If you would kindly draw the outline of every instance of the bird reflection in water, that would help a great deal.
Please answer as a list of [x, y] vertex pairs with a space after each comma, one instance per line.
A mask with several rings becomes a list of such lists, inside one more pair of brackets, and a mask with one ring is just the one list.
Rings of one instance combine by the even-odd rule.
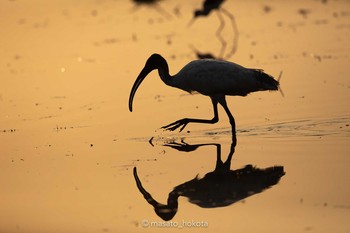
[[203, 178], [196, 177], [175, 187], [168, 195], [167, 204], [162, 204], [156, 201], [146, 190], [142, 185], [137, 173], [137, 168], [134, 167], [133, 173], [138, 188], [148, 203], [153, 206], [156, 214], [165, 221], [171, 220], [176, 215], [178, 208], [178, 199], [180, 196], [187, 197], [190, 202], [204, 208], [212, 208], [228, 206], [255, 194], [260, 193], [278, 183], [281, 177], [285, 174], [283, 166], [274, 166], [262, 169], [255, 167], [251, 165], [247, 165], [240, 169], [230, 170], [232, 157], [235, 151], [236, 142], [236, 138], [234, 135], [229, 154], [225, 163], [221, 159], [221, 145], [216, 143], [190, 145], [182, 141], [179, 143], [174, 142], [163, 145], [182, 151], [188, 152], [193, 151], [200, 147], [214, 145], [217, 149], [217, 157], [215, 170], [206, 174]]
[[[194, 11], [193, 19], [189, 22], [188, 26], [192, 25], [196, 18], [208, 16], [212, 11], [216, 10], [216, 12], [220, 22], [220, 24], [216, 32], [216, 36], [220, 42], [221, 44], [221, 50], [219, 54], [219, 59], [228, 59], [232, 57], [237, 50], [239, 32], [237, 26], [234, 15], [232, 14], [221, 6], [225, 1], [226, 0], [205, 0], [203, 3], [202, 9], [198, 9]], [[225, 26], [225, 22], [223, 17], [221, 13], [222, 13], [230, 19], [232, 27], [233, 33], [233, 44], [230, 52], [225, 55], [227, 56], [223, 56], [226, 54], [224, 54], [226, 49], [227, 43], [221, 34]]]

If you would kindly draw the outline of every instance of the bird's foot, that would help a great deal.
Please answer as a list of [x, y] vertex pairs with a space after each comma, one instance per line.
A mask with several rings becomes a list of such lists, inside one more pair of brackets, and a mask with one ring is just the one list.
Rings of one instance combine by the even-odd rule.
[[172, 142], [166, 143], [162, 146], [167, 146], [173, 148], [173, 149], [177, 149], [179, 151], [191, 151], [191, 149], [190, 149], [192, 146], [188, 144], [187, 144], [182, 138], [180, 143], [174, 141]]
[[180, 128], [180, 132], [184, 129], [189, 122], [190, 121], [186, 118], [179, 120], [167, 125], [162, 127], [162, 129], [172, 131], [177, 130], [175, 129]]

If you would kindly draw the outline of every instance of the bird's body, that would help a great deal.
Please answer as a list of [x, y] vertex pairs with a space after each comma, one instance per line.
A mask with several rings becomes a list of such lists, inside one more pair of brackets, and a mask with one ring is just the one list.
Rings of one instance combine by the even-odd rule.
[[214, 118], [209, 120], [185, 118], [163, 127], [165, 129], [174, 130], [180, 127], [180, 132], [189, 122], [204, 123], [208, 123], [212, 124], [218, 122], [218, 117], [217, 104], [220, 103], [223, 107], [228, 115], [233, 131], [235, 131], [235, 122], [233, 117], [227, 106], [225, 98], [226, 95], [232, 95], [245, 96], [251, 92], [269, 90], [279, 90], [279, 82], [269, 75], [258, 69], [250, 69], [231, 62], [218, 60], [206, 59], [196, 60], [189, 63], [185, 66], [174, 76], [170, 76], [168, 65], [165, 59], [158, 54], [153, 54], [147, 61], [145, 66], [136, 80], [132, 88], [129, 99], [129, 108], [132, 112], [132, 102], [137, 89], [146, 76], [153, 70], [157, 68], [160, 77], [166, 85], [178, 88], [191, 93], [196, 92], [210, 97], [212, 101], [214, 109]]
[[209, 15], [212, 10], [218, 9], [225, 0], [205, 0], [203, 3], [203, 5], [202, 9], [200, 9], [196, 10], [194, 16], [196, 17], [201, 16], [205, 16]]
[[250, 69], [231, 62], [218, 60], [206, 59], [201, 59], [190, 62], [169, 80], [169, 85], [179, 88], [188, 92], [197, 92], [201, 94], [209, 96], [218, 95], [245, 96], [251, 92], [263, 90], [278, 90], [277, 82], [268, 75], [262, 72], [262, 70]]
[[168, 19], [171, 19], [171, 15], [164, 9], [158, 3], [162, 0], [132, 0], [135, 5], [136, 8], [133, 10], [135, 10], [140, 6], [145, 6], [152, 7], [157, 11]]

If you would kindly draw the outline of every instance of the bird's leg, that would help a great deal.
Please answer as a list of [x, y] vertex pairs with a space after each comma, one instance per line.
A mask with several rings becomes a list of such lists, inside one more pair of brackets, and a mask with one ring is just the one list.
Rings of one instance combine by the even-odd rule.
[[221, 144], [217, 144], [217, 158], [216, 162], [215, 171], [220, 171], [224, 163], [222, 162], [221, 157]]
[[217, 144], [217, 160], [215, 170], [215, 172], [226, 172], [230, 171], [231, 162], [234, 152], [235, 154], [235, 149], [237, 141], [236, 136], [235, 134], [231, 135], [233, 136], [231, 145], [229, 154], [225, 162], [222, 162], [221, 157], [221, 149], [220, 144]]
[[235, 120], [228, 107], [226, 102], [225, 98], [221, 98], [220, 97], [219, 102], [223, 107], [227, 114], [229, 118], [230, 123], [232, 127], [232, 131], [233, 139], [235, 139], [236, 131], [236, 127]]
[[216, 10], [219, 20], [220, 20], [220, 24], [219, 27], [216, 32], [216, 36], [217, 36], [222, 45], [221, 50], [219, 56], [219, 58], [223, 58], [224, 53], [226, 46], [226, 42], [222, 36], [221, 33], [225, 25], [225, 23], [221, 14], [219, 10], [217, 12]]
[[233, 134], [233, 137], [231, 145], [229, 154], [226, 161], [224, 162], [223, 166], [226, 171], [229, 171], [230, 169], [232, 157], [235, 152], [235, 148], [236, 144], [237, 141], [236, 136], [237, 135]]
[[185, 142], [183, 141], [185, 140], [181, 140], [181, 143], [173, 142], [164, 144], [163, 146], [165, 146], [170, 147], [179, 151], [186, 152], [191, 152], [196, 150], [200, 147], [207, 146], [216, 146], [216, 147], [221, 144], [214, 143], [210, 143], [196, 144], [192, 144], [192, 145]]
[[234, 15], [230, 13], [230, 12], [223, 8], [220, 8], [223, 13], [230, 18], [234, 35], [233, 44], [231, 51], [227, 54], [226, 59], [228, 59], [237, 51], [238, 43], [239, 32], [237, 26]]
[[180, 128], [180, 132], [185, 128], [188, 123], [203, 123], [212, 124], [217, 123], [219, 119], [218, 115], [218, 111], [217, 107], [218, 101], [212, 98], [212, 102], [214, 110], [214, 115], [213, 119], [210, 120], [202, 119], [184, 118], [162, 127], [162, 129], [173, 131], [177, 129], [178, 128]]

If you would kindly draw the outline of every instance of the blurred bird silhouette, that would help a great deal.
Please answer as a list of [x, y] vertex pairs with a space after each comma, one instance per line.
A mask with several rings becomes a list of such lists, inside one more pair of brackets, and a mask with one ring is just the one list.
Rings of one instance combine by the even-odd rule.
[[171, 15], [162, 7], [157, 3], [161, 1], [162, 0], [132, 0], [132, 1], [135, 5], [136, 9], [133, 10], [135, 10], [139, 8], [139, 7], [143, 5], [144, 6], [151, 7], [153, 8], [167, 19], [171, 19]]
[[[203, 3], [202, 9], [198, 9], [194, 11], [193, 19], [189, 22], [188, 26], [192, 25], [196, 18], [208, 16], [212, 11], [216, 10], [218, 18], [219, 18], [220, 22], [220, 24], [216, 32], [216, 35], [218, 39], [221, 43], [221, 50], [218, 57], [221, 59], [228, 59], [233, 56], [237, 49], [238, 43], [238, 36], [239, 34], [234, 15], [233, 15], [228, 11], [224, 9], [221, 5], [226, 1], [224, 0], [205, 0]], [[222, 15], [221, 16], [221, 12], [229, 18], [231, 22], [234, 35], [232, 47], [230, 52], [225, 56], [224, 57], [227, 44], [226, 40], [222, 37], [221, 33], [224, 28], [225, 24], [225, 22]]]

